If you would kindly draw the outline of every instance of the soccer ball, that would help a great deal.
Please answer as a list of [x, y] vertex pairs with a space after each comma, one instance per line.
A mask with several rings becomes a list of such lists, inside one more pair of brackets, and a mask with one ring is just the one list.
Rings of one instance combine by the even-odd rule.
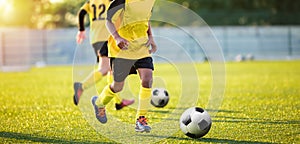
[[209, 116], [208, 112], [201, 108], [197, 107], [193, 107], [188, 109], [181, 115], [180, 120], [180, 127], [183, 133], [188, 136], [192, 138], [200, 138], [207, 134], [211, 128], [212, 122], [210, 115]]
[[154, 88], [152, 91], [151, 104], [156, 107], [161, 108], [167, 105], [169, 100], [169, 95], [167, 91], [165, 90], [167, 89], [161, 88]]

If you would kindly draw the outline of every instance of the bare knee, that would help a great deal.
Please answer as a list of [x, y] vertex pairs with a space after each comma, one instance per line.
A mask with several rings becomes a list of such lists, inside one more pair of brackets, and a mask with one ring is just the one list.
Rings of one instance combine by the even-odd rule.
[[98, 70], [101, 74], [102, 73], [103, 76], [107, 75], [110, 70], [110, 68], [105, 66], [100, 67]]
[[99, 67], [98, 65], [99, 69], [97, 70], [102, 73], [104, 75], [108, 75], [106, 74], [110, 71], [109, 58], [107, 57], [100, 57]]
[[141, 83], [142, 87], [147, 88], [151, 88], [152, 86], [152, 70], [150, 69], [146, 69], [140, 68], [142, 69], [138, 69], [140, 75]]
[[152, 81], [152, 76], [145, 76], [147, 77], [143, 77], [141, 81], [141, 83], [142, 87], [147, 88], [151, 88], [152, 87], [152, 83], [153, 79]]
[[110, 86], [111, 90], [115, 93], [121, 92], [123, 90], [124, 82], [113, 82]]

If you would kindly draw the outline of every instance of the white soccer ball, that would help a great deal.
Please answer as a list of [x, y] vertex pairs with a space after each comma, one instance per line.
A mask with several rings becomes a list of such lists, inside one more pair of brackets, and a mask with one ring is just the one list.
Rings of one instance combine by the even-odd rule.
[[152, 91], [151, 103], [153, 106], [161, 108], [167, 105], [169, 100], [169, 95], [166, 89], [162, 88], [154, 88]]
[[192, 138], [200, 138], [207, 134], [211, 128], [212, 122], [211, 118], [207, 111], [201, 108], [197, 107], [193, 107], [188, 109], [181, 115], [180, 120], [180, 127], [183, 133], [188, 136]]

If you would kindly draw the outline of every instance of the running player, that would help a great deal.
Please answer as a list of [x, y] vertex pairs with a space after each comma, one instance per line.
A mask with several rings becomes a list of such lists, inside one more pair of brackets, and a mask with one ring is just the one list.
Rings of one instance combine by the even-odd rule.
[[151, 128], [147, 123], [146, 114], [151, 106], [150, 104], [152, 81], [152, 72], [154, 69], [151, 53], [156, 52], [156, 45], [153, 40], [150, 23], [149, 21], [153, 5], [156, 0], [120, 0], [112, 2], [108, 10], [107, 19], [107, 27], [111, 35], [108, 41], [109, 53], [113, 74], [114, 82], [107, 85], [99, 96], [94, 96], [92, 99], [92, 103], [94, 107], [96, 118], [102, 123], [106, 123], [107, 119], [105, 111], [105, 107], [110, 101], [113, 98], [123, 89], [124, 82], [130, 71], [132, 66], [138, 71], [141, 81], [139, 96], [139, 101], [136, 118], [137, 117], [135, 131], [138, 132], [150, 132]]
[[[88, 14], [90, 21], [90, 43], [92, 44], [95, 53], [97, 57], [98, 70], [94, 71], [82, 82], [74, 82], [74, 94], [73, 99], [75, 105], [78, 105], [81, 96], [83, 91], [102, 79], [104, 75], [108, 75], [108, 83], [112, 83], [112, 75], [108, 74], [110, 69], [109, 63], [107, 43], [107, 40], [110, 34], [107, 30], [106, 25], [106, 16], [107, 10], [112, 0], [89, 0], [83, 5], [78, 13], [78, 24], [79, 30], [77, 36], [77, 43], [80, 44], [86, 37], [84, 22], [85, 15]], [[130, 100], [122, 99], [117, 95], [115, 98], [115, 106], [117, 110], [119, 110], [126, 106], [130, 105], [130, 104], [134, 103], [134, 100]]]

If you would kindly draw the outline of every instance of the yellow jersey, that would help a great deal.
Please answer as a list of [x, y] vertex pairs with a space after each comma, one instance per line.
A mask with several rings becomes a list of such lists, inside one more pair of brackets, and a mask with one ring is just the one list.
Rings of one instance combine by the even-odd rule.
[[109, 53], [109, 57], [113, 57], [129, 59], [139, 59], [151, 56], [149, 52], [149, 47], [144, 46], [148, 40], [148, 36], [147, 32], [149, 28], [149, 22], [151, 15], [152, 10], [155, 0], [115, 0], [111, 5], [108, 11], [107, 19], [113, 22], [119, 35], [129, 41], [129, 45], [128, 50], [122, 50], [117, 46], [116, 42], [112, 36], [109, 37], [108, 42]]
[[89, 14], [90, 26], [90, 39], [91, 43], [95, 43], [101, 41], [107, 41], [110, 34], [107, 29], [106, 26], [106, 22], [107, 10], [112, 0], [89, 0], [80, 8], [84, 10]]

